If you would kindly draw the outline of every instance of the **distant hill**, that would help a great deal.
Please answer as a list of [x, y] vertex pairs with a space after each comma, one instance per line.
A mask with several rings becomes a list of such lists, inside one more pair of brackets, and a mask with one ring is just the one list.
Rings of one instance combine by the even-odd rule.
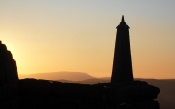
[[18, 75], [20, 79], [29, 78], [41, 79], [50, 80], [63, 80], [68, 81], [66, 80], [77, 81], [81, 81], [94, 78], [96, 77], [93, 77], [85, 73], [79, 72], [51, 72], [49, 73], [44, 73], [28, 74], [22, 74], [24, 75], [20, 74]]

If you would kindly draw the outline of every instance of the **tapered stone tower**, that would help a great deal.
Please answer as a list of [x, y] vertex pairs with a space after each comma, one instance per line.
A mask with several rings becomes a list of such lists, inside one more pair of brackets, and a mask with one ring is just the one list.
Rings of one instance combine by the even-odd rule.
[[130, 47], [129, 30], [130, 27], [127, 25], [124, 19], [124, 16], [122, 16], [122, 19], [120, 23], [116, 28], [117, 28], [116, 40], [114, 53], [113, 66], [112, 74], [111, 79], [111, 84], [114, 85], [122, 82], [126, 82], [133, 81], [132, 65], [131, 54]]

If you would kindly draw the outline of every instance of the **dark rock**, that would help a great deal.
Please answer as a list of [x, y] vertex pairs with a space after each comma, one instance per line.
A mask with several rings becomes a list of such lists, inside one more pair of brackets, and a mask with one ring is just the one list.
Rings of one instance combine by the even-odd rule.
[[1, 41], [0, 42], [0, 101], [3, 101], [1, 102], [0, 103], [0, 108], [16, 108], [18, 104], [18, 96], [19, 98], [18, 91], [18, 79], [16, 63], [10, 51], [8, 51], [6, 46], [4, 43], [3, 45]]
[[128, 99], [138, 101], [142, 100], [140, 101], [143, 101], [152, 99], [156, 99], [159, 93], [160, 93], [160, 89], [157, 87], [150, 85], [146, 83], [137, 81], [138, 82], [131, 82], [131, 83], [127, 85], [122, 87], [116, 91], [117, 93], [117, 98]]
[[[111, 87], [109, 95], [110, 102], [114, 105], [122, 107], [122, 106], [125, 107], [131, 106], [131, 107], [135, 106], [139, 107], [141, 103], [146, 104], [146, 103], [150, 104], [150, 101], [153, 101], [158, 98], [157, 97], [160, 92], [160, 89], [157, 87], [150, 85], [147, 83], [143, 81], [135, 81], [131, 82], [125, 82], [119, 83], [112, 87]], [[160, 106], [156, 103], [154, 103], [156, 108], [154, 109], [159, 109], [158, 106]], [[128, 108], [126, 109], [131, 109], [129, 108]], [[133, 109], [138, 109], [136, 108], [135, 108]]]

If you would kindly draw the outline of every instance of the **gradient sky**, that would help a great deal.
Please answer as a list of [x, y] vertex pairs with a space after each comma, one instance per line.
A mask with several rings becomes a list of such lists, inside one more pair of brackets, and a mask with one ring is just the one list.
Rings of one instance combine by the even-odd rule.
[[70, 71], [87, 73], [93, 76], [100, 77], [111, 76], [116, 33], [116, 26], [120, 23], [122, 15], [125, 15], [125, 20], [130, 27], [130, 33], [131, 49], [134, 78], [175, 78], [175, 6], [175, 0], [0, 0], [0, 39], [12, 53], [14, 58], [17, 62], [18, 74], [38, 73], [49, 72]]

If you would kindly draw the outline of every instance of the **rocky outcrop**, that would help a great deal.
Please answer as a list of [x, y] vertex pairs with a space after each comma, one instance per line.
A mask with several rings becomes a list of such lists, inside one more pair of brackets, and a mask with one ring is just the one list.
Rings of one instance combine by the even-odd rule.
[[14, 60], [11, 52], [7, 50], [7, 48], [5, 44], [2, 44], [1, 40], [0, 43], [0, 102], [1, 100], [0, 104], [0, 108], [6, 108], [10, 109], [12, 108], [16, 108], [16, 107], [18, 104], [18, 77], [17, 72], [16, 61]]
[[151, 85], [144, 81], [134, 81], [130, 82], [124, 82], [116, 84], [114, 88], [114, 85], [111, 89], [110, 95], [111, 103], [112, 103], [118, 107], [122, 107], [120, 108], [123, 109], [123, 107], [127, 107], [126, 109], [130, 109], [129, 107], [132, 107], [132, 109], [147, 109], [149, 106], [149, 109], [159, 109], [159, 104], [157, 100], [156, 100], [160, 92], [160, 89], [158, 87]]

